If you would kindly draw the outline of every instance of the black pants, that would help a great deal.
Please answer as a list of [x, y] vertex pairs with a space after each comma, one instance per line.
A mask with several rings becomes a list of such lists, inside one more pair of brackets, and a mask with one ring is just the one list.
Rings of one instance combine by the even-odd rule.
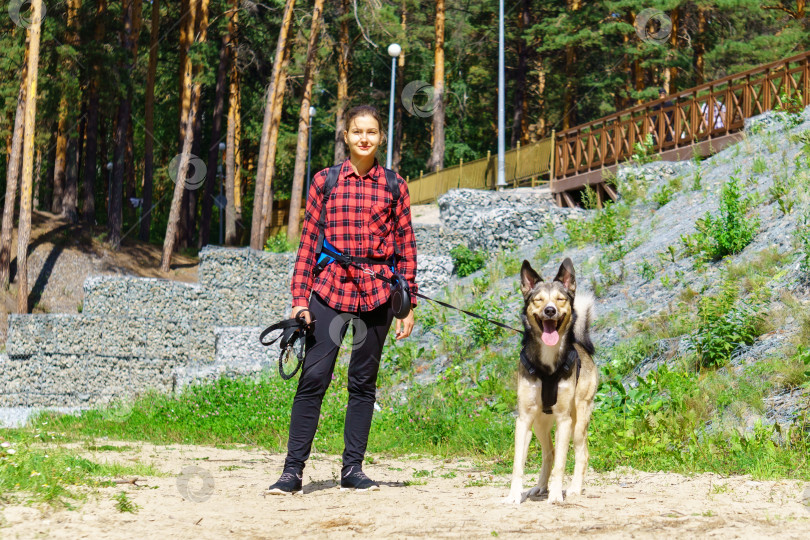
[[390, 301], [368, 312], [339, 312], [327, 305], [317, 294], [313, 294], [309, 303], [310, 315], [316, 320], [313, 333], [307, 341], [304, 362], [292, 408], [285, 470], [289, 469], [302, 470], [309, 455], [319, 419], [322, 401], [330, 382], [341, 343], [352, 320], [354, 337], [348, 373], [348, 390], [349, 396], [344, 429], [344, 439], [343, 466], [362, 465], [366, 449], [376, 395], [376, 383], [382, 348], [393, 318], [393, 313]]

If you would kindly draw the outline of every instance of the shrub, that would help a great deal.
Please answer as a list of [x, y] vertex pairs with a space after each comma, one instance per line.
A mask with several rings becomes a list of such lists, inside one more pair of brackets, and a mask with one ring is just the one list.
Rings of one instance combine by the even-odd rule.
[[718, 295], [703, 298], [698, 304], [698, 328], [696, 334], [692, 339], [698, 356], [700, 367], [719, 367], [724, 365], [730, 360], [731, 356], [740, 346], [753, 344], [763, 319], [758, 313], [757, 307], [752, 300], [743, 300], [737, 301], [738, 289], [731, 281], [727, 281]]
[[745, 214], [750, 204], [750, 199], [741, 197], [739, 179], [732, 175], [729, 181], [722, 186], [720, 198], [719, 215], [714, 218], [709, 212], [696, 223], [697, 232], [696, 239], [699, 248], [709, 260], [717, 260], [729, 254], [736, 254], [743, 250], [753, 238], [759, 225], [758, 220], [746, 218]]
[[798, 222], [798, 226], [795, 232], [795, 235], [798, 246], [799, 264], [799, 269], [803, 280], [810, 281], [810, 212], [806, 212]]
[[625, 376], [638, 366], [654, 352], [655, 346], [654, 342], [650, 339], [644, 336], [638, 336], [631, 339], [621, 341], [611, 348], [607, 354], [608, 360], [608, 365], [620, 376]]
[[603, 209], [597, 212], [592, 221], [590, 227], [593, 239], [602, 244], [612, 244], [623, 238], [628, 227], [628, 219], [616, 204], [607, 202], [604, 206]]
[[470, 250], [467, 246], [461, 244], [451, 249], [450, 253], [454, 263], [454, 270], [459, 277], [465, 277], [479, 270], [485, 266], [489, 255], [484, 251], [479, 250], [474, 252]]
[[654, 147], [655, 145], [652, 134], [648, 133], [643, 141], [638, 142], [634, 144], [634, 153], [630, 159], [638, 164], [644, 164], [652, 162], [656, 159], [656, 155], [654, 152]]
[[286, 235], [282, 230], [275, 235], [268, 238], [265, 245], [264, 250], [265, 251], [277, 253], [290, 252], [296, 250], [298, 246], [298, 243], [293, 241], [288, 240]]
[[[470, 324], [471, 337], [475, 346], [480, 347], [492, 343], [495, 339], [503, 334], [504, 330], [500, 327], [484, 320], [472, 318]], [[493, 320], [500, 320], [504, 310], [504, 302], [497, 302], [483, 298], [480, 298], [470, 306], [469, 311]]]
[[802, 123], [802, 117], [803, 105], [799, 94], [795, 93], [789, 98], [785, 92], [782, 92], [779, 97], [780, 102], [774, 109], [778, 118], [784, 125], [787, 130], [791, 129]]
[[650, 281], [654, 279], [655, 275], [655, 271], [651, 263], [645, 260], [637, 265], [637, 270], [640, 277], [646, 281]]
[[752, 170], [753, 174], [761, 174], [767, 171], [767, 165], [764, 158], [761, 156], [759, 156], [754, 159]]
[[795, 200], [790, 194], [791, 189], [787, 181], [783, 178], [775, 178], [772, 186], [768, 190], [771, 202], [776, 202], [784, 216], [792, 212]]
[[666, 183], [660, 190], [653, 194], [652, 198], [659, 208], [664, 206], [672, 200], [675, 191], [673, 183]]

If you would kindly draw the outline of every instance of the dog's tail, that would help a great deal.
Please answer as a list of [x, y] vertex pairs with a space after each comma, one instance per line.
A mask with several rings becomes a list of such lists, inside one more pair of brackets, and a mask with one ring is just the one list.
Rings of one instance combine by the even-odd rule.
[[574, 326], [574, 336], [576, 341], [581, 344], [589, 354], [594, 354], [594, 347], [590, 337], [590, 327], [594, 318], [595, 310], [595, 302], [592, 294], [585, 292], [581, 292], [576, 295], [574, 303], [574, 311], [576, 314], [576, 318]]

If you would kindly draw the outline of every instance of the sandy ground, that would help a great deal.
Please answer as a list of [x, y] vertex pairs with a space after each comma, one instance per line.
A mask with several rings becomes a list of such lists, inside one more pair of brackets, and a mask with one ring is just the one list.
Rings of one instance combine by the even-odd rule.
[[434, 204], [415, 205], [411, 207], [412, 219], [412, 224], [421, 224], [428, 225], [441, 224], [440, 215], [438, 204], [432, 203]]
[[[339, 456], [314, 454], [305, 472], [304, 495], [263, 497], [262, 492], [278, 476], [284, 456], [247, 448], [223, 449], [195, 446], [155, 446], [143, 443], [123, 452], [82, 452], [94, 461], [151, 462], [168, 476], [147, 478], [137, 482], [104, 489], [77, 510], [54, 510], [44, 506], [9, 506], [2, 509], [1, 538], [267, 538], [342, 538], [346, 537], [395, 538], [515, 537], [674, 538], [806, 538], [810, 527], [810, 485], [796, 481], [753, 481], [745, 477], [724, 478], [710, 473], [689, 477], [667, 473], [648, 473], [629, 470], [587, 475], [584, 495], [553, 506], [541, 499], [528, 499], [518, 506], [501, 502], [507, 493], [507, 475], [491, 476], [469, 460], [394, 459], [378, 456], [363, 468], [382, 485], [379, 492], [341, 492], [335, 482], [340, 469]], [[123, 490], [140, 507], [135, 514], [118, 512], [112, 497]]]

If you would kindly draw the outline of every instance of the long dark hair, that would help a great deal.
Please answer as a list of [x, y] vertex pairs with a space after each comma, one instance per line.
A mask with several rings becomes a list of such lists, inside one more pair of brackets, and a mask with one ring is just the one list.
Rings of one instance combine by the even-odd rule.
[[368, 115], [372, 117], [377, 121], [381, 134], [381, 148], [383, 142], [386, 142], [386, 134], [381, 116], [378, 110], [373, 105], [364, 104], [351, 108], [346, 115], [346, 130], [350, 126], [352, 121], [355, 117]]

